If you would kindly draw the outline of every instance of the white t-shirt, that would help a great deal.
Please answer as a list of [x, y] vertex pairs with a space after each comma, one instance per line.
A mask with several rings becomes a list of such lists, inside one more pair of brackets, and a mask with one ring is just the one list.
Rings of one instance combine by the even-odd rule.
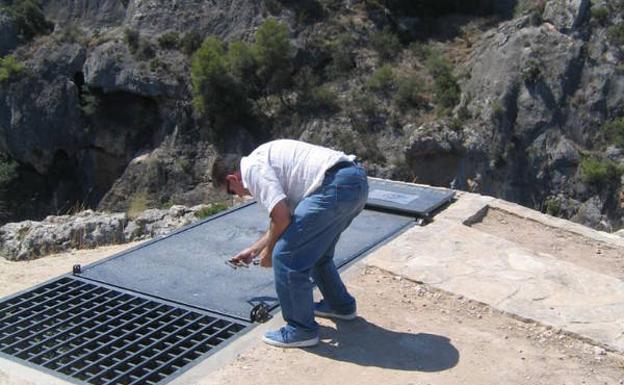
[[240, 168], [243, 184], [267, 211], [271, 213], [275, 205], [286, 198], [291, 214], [302, 199], [309, 195], [321, 185], [326, 171], [338, 162], [345, 161], [354, 161], [355, 155], [346, 155], [345, 153], [295, 140], [282, 139], [269, 142], [258, 147], [248, 156], [241, 159]]

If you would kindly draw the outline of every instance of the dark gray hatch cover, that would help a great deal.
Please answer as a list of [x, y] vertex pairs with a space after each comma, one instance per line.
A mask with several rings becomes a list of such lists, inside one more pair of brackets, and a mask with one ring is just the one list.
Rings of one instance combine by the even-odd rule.
[[432, 216], [435, 211], [453, 199], [454, 193], [452, 190], [422, 186], [373, 178], [369, 178], [369, 194], [367, 207], [427, 218]]
[[[247, 268], [232, 269], [224, 262], [252, 243], [263, 233], [268, 223], [268, 215], [258, 204], [253, 203], [216, 216], [135, 249], [82, 268], [81, 277], [136, 291], [145, 294], [245, 320], [250, 320], [250, 311], [257, 304], [264, 303], [272, 307], [277, 306], [276, 295], [274, 291], [272, 270], [254, 266]], [[412, 218], [394, 214], [369, 210], [364, 210], [343, 234], [337, 246], [335, 261], [337, 266], [341, 266], [382, 242], [387, 240], [409, 225], [414, 223]]]

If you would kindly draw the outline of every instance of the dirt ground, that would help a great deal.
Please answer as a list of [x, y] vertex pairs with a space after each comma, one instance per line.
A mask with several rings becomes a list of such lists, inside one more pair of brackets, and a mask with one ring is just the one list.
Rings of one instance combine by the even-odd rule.
[[0, 276], [2, 284], [0, 286], [0, 297], [6, 296], [25, 289], [50, 279], [72, 271], [72, 267], [76, 264], [80, 264], [85, 265], [135, 246], [141, 242], [136, 242], [120, 245], [108, 246], [100, 247], [95, 249], [77, 250], [73, 250], [63, 253], [52, 255], [38, 259], [29, 261], [10, 261], [0, 258]]
[[353, 321], [322, 321], [321, 344], [315, 348], [290, 350], [275, 348], [260, 344], [249, 351], [238, 356], [233, 363], [219, 370], [198, 384], [336, 384], [459, 385], [581, 385], [624, 384], [624, 359], [620, 356], [537, 324], [523, 322], [478, 303], [396, 277], [374, 268], [366, 268], [349, 281], [349, 288], [358, 300], [360, 318]]
[[[391, 275], [375, 268], [355, 266], [347, 276], [348, 286], [358, 300], [360, 318], [354, 321], [322, 321], [321, 344], [314, 348], [288, 350], [270, 347], [260, 343], [237, 356], [234, 361], [199, 381], [197, 385], [218, 384], [318, 384], [485, 385], [598, 385], [624, 384], [624, 357], [542, 326], [520, 321], [481, 304]], [[26, 262], [11, 262], [0, 260], [1, 295], [7, 295], [69, 271], [75, 263], [86, 264], [134, 245], [122, 245], [89, 250], [75, 251]], [[0, 385], [17, 385], [23, 383], [0, 370]]]
[[600, 273], [613, 276], [620, 279], [624, 279], [624, 249], [612, 247], [598, 241], [564, 230], [555, 228], [530, 220], [525, 219], [504, 211], [491, 208], [481, 222], [474, 223], [471, 227], [490, 234], [516, 243], [537, 253], [554, 257]]

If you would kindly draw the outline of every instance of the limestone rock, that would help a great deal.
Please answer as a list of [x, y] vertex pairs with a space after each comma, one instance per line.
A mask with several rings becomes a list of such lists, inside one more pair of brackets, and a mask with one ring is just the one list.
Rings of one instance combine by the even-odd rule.
[[48, 216], [42, 221], [26, 221], [6, 224], [0, 228], [0, 256], [10, 260], [27, 260], [39, 258], [49, 254], [57, 253], [72, 249], [80, 249], [147, 239], [165, 235], [179, 228], [200, 220], [196, 212], [212, 207], [208, 205], [200, 205], [189, 207], [175, 205], [167, 209], [150, 209], [140, 213], [134, 220], [129, 220], [126, 213], [116, 213], [112, 214], [87, 210], [74, 215]]
[[448, 122], [440, 121], [439, 122], [420, 126], [412, 131], [407, 144], [404, 150], [406, 161], [414, 171], [414, 176], [419, 183], [447, 186], [453, 184], [454, 188], [467, 188], [468, 179], [474, 173], [462, 169], [461, 165], [465, 150], [463, 132], [449, 127]]
[[111, 27], [119, 25], [123, 22], [126, 11], [122, 1], [116, 0], [97, 0], [93, 1], [77, 0], [43, 0], [41, 4], [47, 19], [48, 19], [60, 25], [66, 25], [70, 23], [75, 23], [84, 27], [99, 28]]
[[208, 205], [200, 205], [189, 208], [181, 205], [175, 205], [168, 209], [151, 209], [142, 213], [136, 218], [129, 223], [124, 232], [127, 241], [143, 240], [144, 239], [165, 235], [179, 228], [190, 224], [199, 220], [195, 213], [201, 209], [209, 207]]
[[215, 199], [219, 199], [220, 194], [212, 190], [211, 177], [212, 162], [215, 157], [215, 150], [212, 145], [202, 142], [192, 145], [180, 145], [174, 146], [169, 143], [165, 143], [156, 150], [142, 154], [132, 159], [119, 179], [115, 182], [99, 204], [98, 209], [106, 211], [127, 211], [133, 199], [143, 198], [153, 206], [161, 206], [171, 202], [191, 206]]
[[555, 1], [547, 1], [545, 7], [543, 15], [544, 20], [553, 24], [557, 29], [563, 33], [568, 33], [580, 27], [584, 22], [588, 20], [591, 1], [589, 0], [559, 0]]
[[570, 219], [573, 221], [582, 224], [586, 226], [608, 231], [609, 230], [607, 223], [603, 220], [605, 219], [602, 214], [604, 204], [598, 196], [594, 196], [581, 204], [576, 214]]
[[38, 258], [49, 254], [61, 252], [73, 248], [92, 248], [102, 245], [123, 243], [124, 239], [123, 230], [127, 222], [126, 214], [104, 214], [88, 210], [73, 216], [50, 216], [41, 222], [29, 221], [7, 224], [0, 228], [0, 252], [3, 257], [10, 260], [26, 260]]
[[134, 59], [123, 42], [111, 41], [96, 47], [89, 55], [84, 65], [84, 71], [85, 83], [93, 87], [101, 88], [104, 93], [123, 91], [144, 96], [165, 96], [174, 97], [177, 93], [178, 81], [170, 76], [153, 72], [145, 65]]

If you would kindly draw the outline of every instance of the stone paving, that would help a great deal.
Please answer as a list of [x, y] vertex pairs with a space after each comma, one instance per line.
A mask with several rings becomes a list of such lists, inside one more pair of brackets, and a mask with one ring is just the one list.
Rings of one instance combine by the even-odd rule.
[[624, 352], [624, 284], [621, 280], [542, 253], [536, 253], [528, 248], [470, 227], [487, 213], [487, 209], [498, 209], [553, 228], [561, 229], [599, 242], [621, 251], [624, 259], [624, 239], [613, 235], [596, 231], [500, 200], [473, 194], [461, 194], [458, 201], [437, 216], [430, 225], [410, 229], [395, 240], [368, 257], [366, 263], [406, 278], [484, 303], [515, 316], [558, 328], [620, 352]]

